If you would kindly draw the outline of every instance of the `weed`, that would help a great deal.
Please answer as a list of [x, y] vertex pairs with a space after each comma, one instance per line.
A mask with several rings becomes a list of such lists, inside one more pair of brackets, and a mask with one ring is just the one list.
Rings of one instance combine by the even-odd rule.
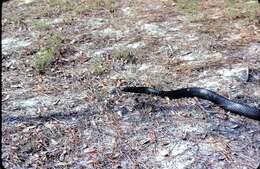
[[65, 25], [69, 25], [73, 23], [74, 21], [72, 16], [66, 16], [63, 18], [63, 22]]
[[48, 64], [50, 64], [53, 59], [54, 55], [53, 57], [53, 52], [50, 50], [43, 50], [45, 51], [41, 51], [38, 55], [36, 59], [34, 61], [34, 67], [38, 70], [36, 71], [43, 72]]
[[46, 42], [47, 48], [48, 48], [53, 50], [57, 48], [61, 43], [62, 40], [60, 36], [56, 34], [52, 34], [47, 40], [47, 44]]
[[20, 17], [15, 15], [11, 15], [13, 16], [7, 16], [6, 20], [7, 18], [7, 22], [14, 24], [18, 22], [20, 19]]
[[73, 5], [71, 1], [65, 0], [48, 0], [47, 2], [49, 7], [59, 7], [62, 11], [67, 10], [73, 9]]
[[177, 6], [184, 11], [187, 16], [188, 21], [192, 22], [195, 21], [201, 20], [204, 16], [203, 17], [203, 13], [201, 13], [201, 7], [202, 9], [201, 2], [200, 0], [180, 0], [177, 2]]
[[36, 21], [32, 23], [33, 28], [39, 30], [48, 30], [50, 26], [50, 24], [48, 22], [44, 21]]
[[235, 17], [241, 16], [241, 7], [238, 2], [238, 0], [227, 0], [223, 1], [225, 2], [225, 7], [224, 11], [226, 16], [230, 18], [237, 18]]
[[134, 60], [133, 59], [133, 51], [128, 48], [122, 47], [118, 48], [117, 48], [112, 51], [112, 56], [119, 60], [128, 61]]
[[36, 69], [38, 72], [43, 73], [46, 68], [49, 64], [53, 62], [56, 57], [57, 51], [61, 43], [61, 39], [58, 35], [54, 34], [47, 39], [44, 49], [40, 51], [36, 57], [33, 61], [33, 65]]
[[40, 10], [39, 15], [42, 16], [46, 17], [51, 15], [51, 10], [45, 6], [43, 7], [41, 7]]
[[23, 146], [24, 147], [24, 151], [28, 153], [36, 153], [38, 149], [37, 146], [37, 142], [35, 138], [32, 137], [31, 136]]
[[105, 69], [101, 63], [96, 63], [94, 66], [94, 73], [98, 75], [100, 75], [104, 73], [105, 71]]
[[93, 60], [92, 61], [90, 67], [90, 68], [92, 72], [93, 73], [97, 75], [100, 75], [104, 73], [106, 69], [105, 66], [103, 59], [100, 57], [98, 57]]
[[225, 12], [226, 16], [232, 19], [233, 18], [241, 17], [245, 17], [250, 21], [255, 20], [257, 17], [257, 15], [260, 10], [260, 8], [257, 2], [255, 1], [237, 0], [225, 0]]
[[246, 17], [251, 21], [254, 20], [256, 20], [260, 10], [260, 5], [258, 5], [256, 1], [250, 1], [245, 3], [247, 4], [243, 7], [245, 7], [245, 13]]
[[75, 4], [72, 2], [68, 0], [48, 0], [47, 3], [47, 5], [42, 7], [40, 14], [42, 16], [48, 16], [60, 14], [60, 13], [70, 11], [74, 9], [75, 8]]
[[74, 11], [78, 14], [83, 14], [88, 11], [89, 11], [89, 6], [85, 4], [80, 4], [82, 5], [78, 5], [75, 9]]
[[87, 3], [88, 1], [86, 8], [84, 9], [91, 10], [95, 10], [106, 9], [110, 11], [114, 11], [115, 9], [115, 2], [117, 1], [113, 0], [88, 0]]

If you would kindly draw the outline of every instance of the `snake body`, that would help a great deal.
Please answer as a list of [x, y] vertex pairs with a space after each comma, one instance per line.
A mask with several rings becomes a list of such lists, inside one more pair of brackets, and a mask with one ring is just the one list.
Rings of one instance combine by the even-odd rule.
[[142, 93], [160, 96], [161, 97], [167, 97], [170, 99], [190, 98], [195, 97], [203, 99], [210, 101], [224, 109], [233, 113], [234, 113], [245, 116], [249, 118], [254, 119], [260, 121], [260, 109], [241, 103], [236, 102], [228, 99], [225, 97], [220, 95], [213, 91], [203, 88], [194, 87], [177, 89], [178, 90], [165, 91], [161, 91], [153, 88], [145, 87], [131, 87], [125, 86], [127, 87], [122, 87], [121, 90], [125, 92], [138, 93]]

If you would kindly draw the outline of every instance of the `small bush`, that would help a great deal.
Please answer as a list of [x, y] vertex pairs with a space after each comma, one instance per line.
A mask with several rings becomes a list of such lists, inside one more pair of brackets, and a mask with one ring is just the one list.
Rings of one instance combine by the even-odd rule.
[[43, 50], [42, 50], [38, 53], [36, 57], [33, 61], [33, 65], [38, 72], [43, 73], [47, 66], [54, 61], [57, 56], [55, 55], [58, 53], [57, 51], [59, 47], [61, 44], [61, 38], [57, 35], [51, 35], [47, 40]]
[[54, 57], [53, 55], [54, 55], [52, 51], [50, 50], [43, 50], [45, 51], [41, 51], [38, 55], [36, 59], [34, 61], [34, 67], [38, 70], [36, 71], [42, 72], [44, 71], [47, 65], [51, 63]]

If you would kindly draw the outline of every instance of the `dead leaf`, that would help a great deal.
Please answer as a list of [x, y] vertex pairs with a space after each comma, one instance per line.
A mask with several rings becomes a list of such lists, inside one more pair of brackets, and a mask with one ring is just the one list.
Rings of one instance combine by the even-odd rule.
[[83, 152], [88, 153], [97, 153], [97, 152], [96, 148], [92, 147], [85, 149], [85, 151]]

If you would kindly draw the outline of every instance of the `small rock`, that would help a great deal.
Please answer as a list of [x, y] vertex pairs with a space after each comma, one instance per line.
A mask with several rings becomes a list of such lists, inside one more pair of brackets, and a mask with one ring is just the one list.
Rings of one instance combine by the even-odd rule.
[[167, 149], [160, 149], [159, 151], [159, 155], [165, 157], [169, 156], [169, 152], [170, 153]]

